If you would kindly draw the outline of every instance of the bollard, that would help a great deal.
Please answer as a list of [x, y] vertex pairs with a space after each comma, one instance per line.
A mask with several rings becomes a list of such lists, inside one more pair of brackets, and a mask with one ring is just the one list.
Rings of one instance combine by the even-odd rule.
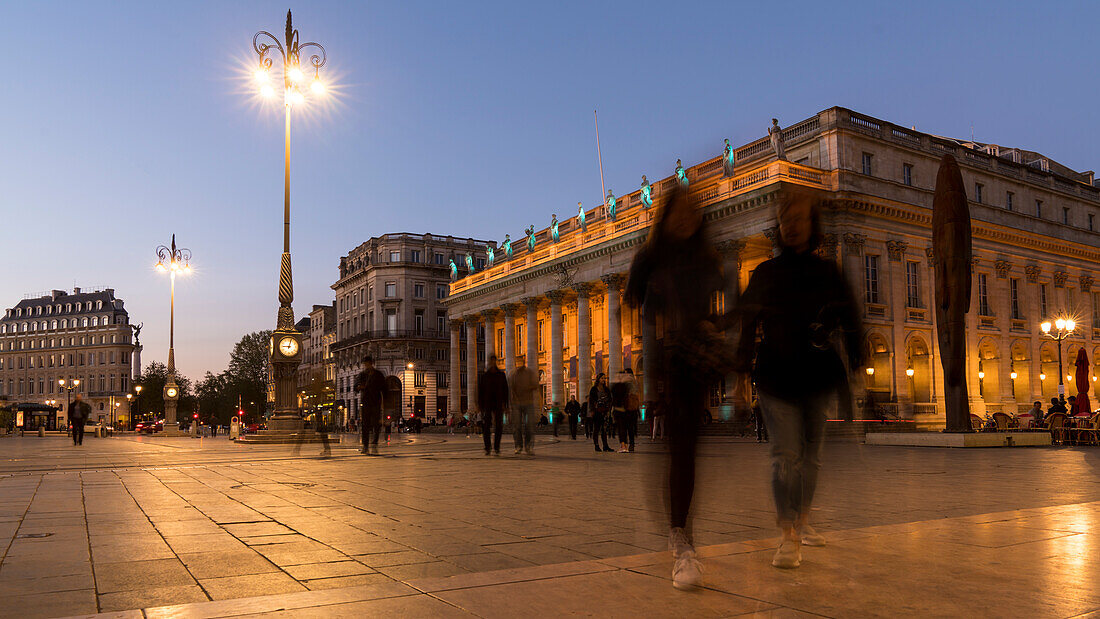
[[38, 430], [38, 436], [40, 437], [44, 437], [45, 435], [45, 428], [43, 427], [39, 427]]

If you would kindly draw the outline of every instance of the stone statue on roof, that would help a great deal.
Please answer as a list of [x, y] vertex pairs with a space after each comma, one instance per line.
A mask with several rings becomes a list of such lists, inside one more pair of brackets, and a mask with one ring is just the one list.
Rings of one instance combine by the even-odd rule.
[[487, 253], [487, 267], [492, 267], [495, 261], [495, 252], [494, 248], [489, 244], [486, 249]]
[[605, 203], [607, 207], [607, 213], [610, 220], [614, 221], [616, 216], [616, 210], [617, 202], [612, 190], [608, 189]]
[[465, 260], [468, 270], [469, 274], [473, 274], [475, 271], [473, 259], [471, 254], [467, 253], [465, 256]]
[[687, 188], [689, 185], [689, 181], [686, 174], [686, 170], [684, 168], [680, 159], [677, 159], [675, 174], [677, 179], [679, 183], [682, 188]]
[[728, 137], [725, 141], [725, 146], [723, 156], [723, 169], [725, 176], [730, 177], [734, 175], [735, 159], [735, 153], [730, 143]]
[[555, 214], [552, 214], [552, 219], [550, 227], [551, 237], [554, 243], [558, 242], [560, 238], [559, 229], [559, 224]]
[[779, 125], [777, 119], [773, 118], [772, 121], [772, 125], [768, 130], [772, 146], [778, 160], [786, 160], [785, 152], [782, 135], [782, 129]]
[[586, 221], [586, 214], [582, 204], [582, 202], [578, 202], [578, 214], [577, 218], [578, 220], [579, 226], [582, 232], [586, 232], [587, 228]]
[[535, 246], [535, 229], [533, 225], [530, 225], [525, 231], [527, 235], [527, 239], [528, 251], [533, 253]]
[[450, 278], [451, 282], [457, 281], [458, 277], [458, 270], [453, 258], [449, 260]]
[[640, 195], [643, 208], [650, 208], [652, 205], [652, 194], [651, 196], [652, 189], [647, 177], [643, 173], [641, 184], [641, 190]]
[[510, 239], [510, 235], [506, 234], [505, 238], [502, 244], [506, 259], [511, 259], [513, 255], [512, 243]]

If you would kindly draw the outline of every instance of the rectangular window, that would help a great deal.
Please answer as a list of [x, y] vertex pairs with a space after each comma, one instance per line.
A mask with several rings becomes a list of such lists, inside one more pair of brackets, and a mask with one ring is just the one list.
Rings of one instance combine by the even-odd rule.
[[424, 348], [417, 348], [413, 349], [413, 359], [419, 360], [423, 360], [424, 356]]
[[422, 335], [424, 330], [424, 310], [416, 310], [414, 317], [414, 327], [416, 335]]
[[1100, 327], [1100, 292], [1092, 292], [1092, 327], [1095, 329]]
[[1042, 207], [1043, 205], [1042, 200], [1036, 199], [1035, 202], [1035, 216], [1041, 218], [1042, 218]]
[[545, 352], [544, 335], [545, 320], [537, 320], [537, 343], [539, 352]]
[[435, 360], [442, 362], [447, 361], [447, 357], [448, 353], [447, 349], [440, 348], [435, 351], [436, 352], [435, 356]]
[[447, 333], [446, 316], [446, 312], [444, 311], [437, 310], [436, 323], [436, 329], [439, 334]]
[[913, 166], [909, 164], [903, 164], [903, 184], [908, 186], [912, 186], [912, 174]]
[[390, 251], [389, 261], [392, 263], [400, 262], [400, 251]]
[[385, 314], [387, 334], [391, 337], [395, 337], [397, 334], [397, 315], [395, 309], [387, 309]]
[[1014, 210], [1014, 193], [1010, 191], [1006, 193], [1006, 210], [1010, 211]]
[[396, 282], [385, 282], [385, 298], [393, 298], [397, 296], [396, 289]]
[[1017, 320], [1022, 319], [1019, 307], [1019, 279], [1017, 278], [1010, 279], [1011, 318]]
[[434, 263], [437, 265], [445, 265], [445, 259], [444, 254], [437, 252], [434, 255]]
[[1070, 211], [1069, 207], [1063, 207], [1062, 212], [1063, 217], [1062, 218], [1062, 223], [1066, 225], [1070, 225]]
[[906, 262], [907, 306], [917, 308], [921, 307], [920, 298], [919, 275], [919, 263], [914, 261]]
[[414, 298], [425, 298], [425, 285], [422, 283], [414, 283]]
[[979, 203], [983, 203], [983, 193], [984, 185], [980, 183], [975, 183], [975, 201]]
[[865, 303], [879, 304], [878, 256], [869, 255], [864, 257], [865, 275]]
[[448, 386], [448, 378], [449, 376], [447, 372], [436, 372], [436, 386], [440, 388]]
[[978, 278], [979, 315], [984, 316], [991, 316], [989, 304], [987, 274], [981, 273], [978, 274]]
[[446, 299], [448, 291], [448, 286], [445, 284], [437, 284], [436, 289], [436, 299]]
[[414, 371], [414, 387], [421, 388], [426, 387], [426, 372], [420, 371]]
[[1047, 284], [1041, 284], [1039, 288], [1040, 313], [1041, 313], [1040, 319], [1044, 320], [1049, 317], [1048, 306]]
[[369, 285], [368, 288], [367, 294], [367, 298], [368, 302], [372, 302], [373, 300], [373, 285]]
[[486, 258], [479, 257], [475, 259], [475, 269], [479, 271], [484, 270], [486, 263]]
[[409, 250], [409, 262], [417, 264], [421, 262], [421, 250]]
[[872, 175], [872, 154], [864, 152], [862, 155], [862, 173], [869, 176]]

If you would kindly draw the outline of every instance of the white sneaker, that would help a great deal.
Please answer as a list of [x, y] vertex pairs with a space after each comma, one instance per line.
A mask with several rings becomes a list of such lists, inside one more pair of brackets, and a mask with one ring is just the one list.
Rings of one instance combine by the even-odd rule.
[[694, 550], [686, 550], [679, 554], [674, 563], [672, 575], [673, 585], [676, 589], [685, 590], [692, 589], [699, 586], [702, 580], [702, 566], [696, 557]]
[[788, 539], [783, 541], [773, 558], [772, 563], [774, 567], [785, 569], [793, 569], [799, 567], [801, 561], [800, 544], [798, 541]]
[[800, 530], [800, 536], [802, 545], [813, 547], [823, 547], [827, 544], [824, 536], [819, 533], [811, 526], [807, 523], [802, 526]]

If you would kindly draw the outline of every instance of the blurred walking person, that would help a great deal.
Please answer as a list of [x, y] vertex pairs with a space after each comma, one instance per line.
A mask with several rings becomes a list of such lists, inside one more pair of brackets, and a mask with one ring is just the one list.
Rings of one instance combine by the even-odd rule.
[[377, 456], [379, 452], [378, 443], [381, 431], [383, 403], [386, 390], [386, 384], [384, 375], [374, 367], [373, 358], [369, 355], [362, 358], [362, 370], [357, 376], [355, 384], [355, 390], [360, 393], [361, 403], [361, 414], [362, 446], [360, 453]]
[[[848, 356], [848, 368], [863, 368], [860, 339], [862, 330], [851, 288], [833, 261], [822, 259], [813, 252], [821, 239], [816, 197], [807, 191], [790, 188], [781, 193], [777, 209], [780, 255], [757, 266], [740, 301], [741, 334], [736, 363], [737, 371], [750, 371], [756, 384], [760, 408], [771, 440], [772, 484], [782, 542], [771, 563], [778, 568], [797, 568], [801, 561], [801, 545], [823, 546], [826, 540], [808, 524], [820, 466], [827, 412], [841, 384], [849, 379], [837, 347], [841, 342]], [[758, 326], [763, 334], [757, 343]]]
[[577, 434], [578, 419], [580, 414], [581, 408], [575, 396], [571, 396], [565, 407], [564, 411], [567, 418], [571, 440], [576, 440]]
[[[628, 303], [662, 319], [666, 327], [663, 348], [657, 356], [666, 386], [664, 399], [669, 436], [668, 496], [670, 511], [669, 547], [674, 556], [673, 585], [679, 589], [691, 589], [702, 582], [702, 567], [697, 558], [690, 536], [689, 517], [695, 482], [695, 455], [699, 426], [705, 410], [705, 390], [708, 382], [718, 378], [724, 370], [720, 357], [729, 353], [710, 316], [710, 300], [724, 287], [719, 258], [707, 237], [700, 207], [684, 190], [674, 189], [656, 218], [645, 244], [632, 263], [626, 294]], [[658, 369], [647, 367], [647, 372]]]
[[634, 452], [640, 414], [641, 400], [641, 390], [632, 369], [627, 368], [624, 373], [629, 389], [627, 396], [625, 409], [627, 417], [627, 440], [629, 452]]
[[68, 415], [68, 419], [72, 427], [72, 437], [74, 446], [81, 446], [83, 440], [85, 429], [85, 424], [89, 418], [91, 413], [91, 407], [84, 401], [81, 392], [76, 392], [69, 408]]
[[509, 382], [511, 401], [511, 412], [514, 417], [515, 429], [514, 433], [516, 454], [523, 452], [527, 455], [533, 455], [533, 420], [537, 395], [539, 391], [539, 381], [537, 373], [527, 366], [524, 359], [520, 358]]
[[614, 422], [615, 431], [619, 439], [619, 453], [627, 453], [629, 437], [629, 418], [627, 410], [627, 401], [630, 394], [631, 386], [625, 373], [620, 373], [611, 387], [612, 399], [612, 410], [611, 415]]
[[503, 429], [503, 413], [509, 402], [509, 388], [507, 379], [503, 371], [498, 368], [497, 359], [493, 354], [487, 357], [486, 369], [478, 378], [478, 405], [484, 426], [483, 431], [484, 451], [486, 456], [490, 455], [492, 449], [492, 454], [499, 455], [501, 438]]
[[592, 430], [592, 437], [596, 452], [601, 452], [599, 441], [602, 437], [603, 447], [602, 452], [609, 452], [614, 451], [608, 446], [607, 437], [612, 404], [612, 395], [607, 383], [606, 374], [600, 373], [589, 393], [588, 403]]

